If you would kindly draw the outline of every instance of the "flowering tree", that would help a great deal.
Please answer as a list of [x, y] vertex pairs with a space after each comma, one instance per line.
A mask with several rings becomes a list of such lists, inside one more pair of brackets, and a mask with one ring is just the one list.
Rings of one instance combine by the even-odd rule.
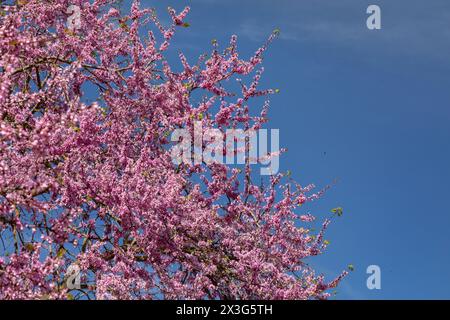
[[[267, 183], [256, 183], [249, 162], [240, 170], [221, 163], [173, 164], [169, 133], [178, 128], [192, 129], [196, 121], [201, 120], [202, 128], [234, 128], [259, 129], [266, 121], [267, 101], [258, 116], [251, 115], [248, 102], [254, 97], [271, 95], [275, 90], [258, 90], [263, 54], [277, 32], [248, 61], [239, 58], [235, 35], [223, 52], [215, 42], [211, 55], [204, 55], [192, 66], [180, 52], [182, 70], [176, 73], [168, 63], [166, 53], [177, 26], [188, 26], [185, 20], [189, 7], [178, 13], [169, 8], [172, 25], [165, 29], [152, 9], [141, 9], [138, 1], [134, 1], [129, 14], [123, 14], [114, 7], [114, 1], [25, 0], [2, 4], [0, 15], [0, 299], [61, 299], [74, 298], [121, 299], [296, 299], [325, 298], [347, 272], [328, 283], [303, 261], [320, 253], [327, 246], [322, 234], [331, 220], [326, 219], [317, 235], [307, 225], [314, 217], [299, 212], [301, 205], [320, 196], [321, 192], [312, 194], [312, 185], [303, 187], [282, 174], [271, 175]], [[225, 87], [232, 76], [253, 74], [253, 80], [247, 85], [241, 84], [239, 93]], [[73, 266], [80, 269], [82, 275], [79, 287], [71, 281]], [[79, 11], [75, 21], [70, 21], [74, 16], [73, 3]]]

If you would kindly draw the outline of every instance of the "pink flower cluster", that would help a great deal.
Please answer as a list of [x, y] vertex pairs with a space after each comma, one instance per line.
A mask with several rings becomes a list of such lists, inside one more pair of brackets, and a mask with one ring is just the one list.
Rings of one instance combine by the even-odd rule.
[[[320, 253], [326, 246], [322, 234], [329, 221], [323, 223], [323, 230], [316, 236], [304, 225], [314, 219], [311, 215], [300, 213], [300, 206], [318, 196], [294, 182], [283, 182], [283, 175], [272, 176], [266, 185], [259, 184], [248, 164], [241, 171], [221, 164], [174, 165], [171, 160], [168, 133], [177, 128], [193, 128], [194, 121], [201, 118], [203, 127], [258, 129], [267, 121], [267, 101], [258, 116], [252, 116], [248, 101], [254, 97], [270, 95], [275, 90], [258, 90], [264, 51], [277, 33], [247, 61], [239, 57], [235, 35], [223, 52], [215, 42], [212, 54], [202, 56], [194, 66], [180, 53], [182, 72], [173, 72], [164, 55], [178, 26], [184, 26], [189, 7], [178, 14], [169, 7], [172, 25], [165, 29], [152, 9], [141, 9], [138, 1], [134, 1], [129, 15], [124, 15], [112, 7], [112, 0], [79, 1], [55, 0], [48, 2], [31, 0], [0, 7], [0, 299], [62, 299], [87, 297], [101, 299], [318, 299], [329, 297], [328, 289], [336, 286], [345, 273], [328, 283], [303, 261]], [[250, 85], [242, 84], [242, 92], [236, 93], [226, 89], [227, 80], [236, 75], [248, 75], [259, 68]], [[74, 263], [80, 267], [83, 275], [81, 288], [67, 288], [67, 268]], [[67, 30], [67, 7], [72, 4], [79, 5], [81, 13], [80, 29]], [[143, 35], [142, 27], [153, 24], [155, 31]], [[192, 94], [195, 89], [205, 98], [197, 103]], [[88, 102], [87, 87], [95, 93], [94, 102]], [[213, 111], [218, 102], [221, 107], [217, 114]]]

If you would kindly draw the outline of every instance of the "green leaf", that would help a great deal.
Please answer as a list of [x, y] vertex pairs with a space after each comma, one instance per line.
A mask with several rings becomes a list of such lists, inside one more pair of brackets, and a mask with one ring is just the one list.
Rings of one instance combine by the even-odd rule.
[[354, 271], [354, 267], [351, 263], [350, 265], [349, 263], [348, 268], [350, 271]]
[[129, 30], [128, 25], [124, 22], [122, 22], [119, 24], [120, 28], [121, 28], [127, 31]]
[[338, 217], [339, 215], [339, 217], [343, 215], [343, 208], [341, 207], [336, 207], [338, 208], [334, 208], [330, 211], [333, 213], [337, 214]]
[[33, 252], [34, 250], [34, 245], [31, 243], [26, 243], [25, 245], [25, 249], [30, 252]]
[[190, 24], [186, 22], [185, 23], [184, 22], [182, 26], [186, 28], [190, 26]]
[[88, 238], [86, 238], [83, 240], [82, 247], [81, 251], [84, 252], [85, 252], [88, 244]]

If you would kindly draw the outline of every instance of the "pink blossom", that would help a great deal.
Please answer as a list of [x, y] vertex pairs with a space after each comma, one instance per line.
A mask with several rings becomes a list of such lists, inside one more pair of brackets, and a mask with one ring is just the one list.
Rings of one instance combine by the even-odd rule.
[[[179, 13], [169, 8], [172, 24], [165, 29], [152, 9], [142, 9], [136, 0], [127, 16], [108, 6], [109, 1], [85, 1], [81, 7], [83, 20], [79, 30], [66, 29], [68, 0], [41, 1], [31, 0], [20, 6], [11, 6], [0, 19], [0, 232], [6, 244], [0, 260], [0, 299], [63, 299], [88, 297], [102, 299], [321, 299], [328, 297], [327, 289], [338, 285], [345, 273], [328, 283], [302, 260], [323, 252], [323, 233], [330, 221], [325, 221], [317, 236], [299, 226], [314, 219], [312, 215], [302, 213], [301, 203], [321, 197], [322, 193], [310, 194], [314, 186], [302, 187], [276, 174], [263, 183], [256, 181], [248, 164], [241, 171], [222, 164], [173, 165], [167, 134], [180, 127], [193, 130], [194, 122], [201, 114], [204, 128], [261, 128], [267, 121], [268, 99], [263, 105], [259, 114], [249, 111], [249, 99], [274, 93], [273, 89], [260, 89], [263, 56], [275, 34], [248, 61], [238, 56], [236, 36], [232, 36], [226, 50], [220, 52], [216, 43], [212, 53], [191, 64], [181, 53], [182, 72], [174, 72], [164, 55], [179, 25], [184, 25], [189, 7]], [[69, 266], [74, 264], [81, 267], [83, 290], [68, 289], [65, 280]], [[239, 75], [253, 75], [253, 80], [238, 93], [226, 87], [226, 81]], [[190, 94], [199, 89], [208, 99], [197, 101]], [[85, 95], [85, 86], [94, 88], [94, 97]], [[144, 36], [140, 30], [148, 27], [155, 29]], [[158, 31], [164, 40], [156, 41]]]

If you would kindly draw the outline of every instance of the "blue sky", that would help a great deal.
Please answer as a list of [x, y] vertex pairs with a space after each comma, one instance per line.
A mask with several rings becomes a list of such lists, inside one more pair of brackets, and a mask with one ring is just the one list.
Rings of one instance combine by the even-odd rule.
[[[450, 4], [447, 0], [421, 1], [377, 1], [345, 0], [335, 1], [313, 0], [291, 1], [246, 0], [234, 1], [201, 0], [183, 1], [144, 1], [141, 5], [156, 7], [159, 15], [168, 22], [166, 7], [170, 5], [178, 10], [190, 4], [191, 12], [186, 19], [192, 26], [178, 31], [171, 49], [174, 55], [181, 49], [190, 58], [210, 50], [211, 38], [226, 46], [231, 34], [238, 34], [240, 51], [249, 57], [275, 28], [281, 28], [281, 35], [266, 54], [263, 84], [268, 87], [280, 88], [280, 94], [272, 97], [269, 128], [280, 128], [280, 144], [290, 150], [280, 159], [281, 171], [291, 169], [293, 178], [304, 184], [312, 182], [321, 187], [338, 178], [339, 182], [319, 201], [310, 206], [310, 212], [324, 219], [332, 207], [343, 206], [345, 215], [330, 226], [327, 236], [331, 243], [326, 254], [310, 261], [330, 279], [352, 263], [356, 268], [337, 290], [339, 299], [450, 299], [450, 281], [450, 206], [448, 202], [450, 174], [450, 89]], [[382, 30], [366, 29], [366, 9], [370, 3], [380, 5], [382, 14]], [[381, 290], [368, 290], [366, 286], [366, 267], [372, 264], [379, 265], [382, 273]]]

